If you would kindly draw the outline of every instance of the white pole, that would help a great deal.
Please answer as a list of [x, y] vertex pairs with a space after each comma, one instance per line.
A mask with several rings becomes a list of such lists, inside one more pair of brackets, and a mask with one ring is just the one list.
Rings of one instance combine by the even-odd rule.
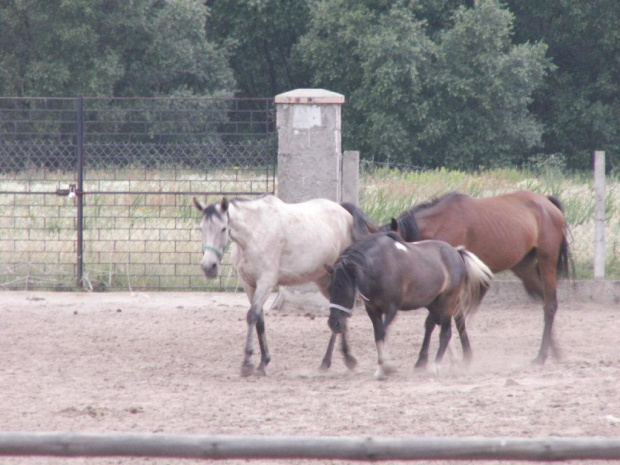
[[604, 236], [605, 228], [605, 151], [594, 151], [594, 180], [595, 202], [595, 233], [594, 256], [594, 279], [604, 279], [605, 275], [605, 240]]

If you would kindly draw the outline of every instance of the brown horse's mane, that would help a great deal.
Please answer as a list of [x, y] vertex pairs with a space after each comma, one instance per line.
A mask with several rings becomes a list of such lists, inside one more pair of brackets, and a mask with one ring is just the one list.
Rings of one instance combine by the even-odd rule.
[[463, 194], [457, 191], [451, 191], [441, 196], [433, 198], [431, 201], [425, 202], [416, 205], [405, 213], [406, 214], [414, 215], [420, 211], [428, 209], [434, 207], [438, 204], [442, 202], [448, 201], [458, 196], [462, 196]]
[[456, 197], [464, 195], [456, 191], [452, 191], [429, 201], [418, 204], [401, 214], [397, 219], [400, 234], [404, 240], [410, 242], [419, 240], [420, 236], [419, 229], [415, 215], [420, 212], [434, 207], [443, 202], [447, 202]]

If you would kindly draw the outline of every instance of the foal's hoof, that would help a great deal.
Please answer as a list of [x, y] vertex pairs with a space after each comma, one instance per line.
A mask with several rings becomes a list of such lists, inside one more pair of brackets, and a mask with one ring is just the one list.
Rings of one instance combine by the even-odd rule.
[[345, 363], [346, 367], [350, 370], [352, 370], [356, 368], [358, 362], [357, 362], [356, 358], [350, 355], [349, 355], [345, 357]]
[[427, 366], [427, 362], [417, 362], [414, 367], [414, 368], [416, 371], [420, 371], [425, 370]]
[[392, 367], [393, 366], [383, 364], [378, 367], [374, 375], [375, 378], [381, 380], [381, 379], [385, 379], [390, 375], [396, 372], [396, 368]]
[[251, 376], [254, 372], [255, 371], [255, 367], [250, 363], [245, 363], [242, 365], [241, 372], [241, 376], [243, 377], [247, 377]]
[[536, 358], [532, 360], [532, 364], [535, 365], [543, 366], [545, 364], [546, 358], [547, 357], [544, 357], [539, 354]]
[[320, 371], [324, 372], [328, 370], [331, 366], [331, 362], [326, 362], [328, 361], [323, 360], [319, 368]]

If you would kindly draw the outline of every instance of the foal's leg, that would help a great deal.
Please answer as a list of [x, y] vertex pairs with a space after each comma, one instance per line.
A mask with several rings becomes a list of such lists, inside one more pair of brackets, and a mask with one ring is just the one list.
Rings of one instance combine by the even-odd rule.
[[326, 352], [323, 358], [321, 363], [320, 370], [324, 371], [328, 370], [331, 366], [332, 358], [333, 351], [337, 335], [336, 333], [332, 333], [328, 344]]
[[252, 341], [254, 328], [256, 328], [261, 354], [261, 361], [257, 369], [257, 374], [264, 375], [266, 366], [270, 360], [265, 331], [265, 324], [263, 312], [263, 307], [273, 287], [270, 281], [268, 284], [264, 281], [259, 283], [253, 292], [248, 292], [251, 302], [251, 306], [247, 313], [247, 320], [248, 326], [246, 339], [245, 352], [241, 373], [245, 377], [254, 373], [254, 366], [250, 360], [253, 353], [253, 346]]
[[[357, 359], [350, 353], [347, 338], [347, 329], [346, 327], [342, 334], [342, 350], [345, 361], [345, 365], [350, 369], [354, 369], [357, 365]], [[336, 333], [332, 333], [324, 356], [319, 370], [325, 371], [330, 368], [332, 360], [333, 351], [337, 335]], [[330, 279], [330, 275], [327, 274], [315, 282], [319, 290], [326, 298], [329, 302], [329, 294], [327, 289]]]
[[462, 313], [459, 312], [454, 318], [461, 342], [463, 353], [463, 360], [466, 365], [469, 365], [472, 359], [472, 352], [466, 329], [465, 318]]
[[438, 351], [435, 359], [435, 363], [438, 367], [440, 365], [442, 360], [451, 338], [452, 332], [452, 322], [451, 317], [445, 316], [441, 318], [440, 328], [441, 327], [439, 339], [440, 341]]
[[355, 357], [350, 353], [348, 342], [347, 340], [348, 330], [347, 326], [345, 324], [345, 328], [341, 335], [342, 349], [343, 355], [345, 359], [345, 364], [348, 369], [351, 370], [355, 369], [357, 365], [357, 361]]
[[416, 361], [415, 367], [416, 369], [425, 368], [428, 362], [428, 355], [431, 336], [434, 329], [436, 325], [436, 322], [432, 315], [430, 310], [425, 321], [425, 332], [422, 345], [417, 362]]
[[[394, 368], [388, 365], [387, 360], [387, 356], [385, 346], [386, 330], [386, 326], [381, 313], [378, 309], [370, 308], [367, 304], [366, 309], [373, 325], [373, 326], [378, 358], [378, 367], [374, 375], [376, 379], [381, 379], [394, 372]], [[389, 324], [394, 318], [397, 309], [390, 309], [386, 314], [385, 321]]]

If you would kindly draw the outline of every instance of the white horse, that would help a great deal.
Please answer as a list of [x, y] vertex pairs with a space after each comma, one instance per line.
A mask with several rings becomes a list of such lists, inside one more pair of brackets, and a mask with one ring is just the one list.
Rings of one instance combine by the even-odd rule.
[[[360, 210], [351, 204], [345, 203], [341, 204], [325, 199], [316, 199], [304, 202], [288, 204], [270, 194], [256, 199], [222, 199], [220, 203], [205, 205], [193, 198], [196, 208], [202, 212], [201, 227], [203, 255], [201, 267], [208, 279], [217, 276], [220, 262], [228, 243], [232, 241], [231, 258], [251, 305], [247, 315], [248, 327], [244, 358], [241, 372], [243, 377], [254, 373], [254, 367], [250, 360], [253, 352], [252, 343], [254, 326], [256, 328], [261, 354], [261, 361], [256, 374], [265, 374], [265, 368], [270, 359], [266, 338], [263, 306], [275, 285], [295, 285], [314, 282], [325, 297], [329, 297], [327, 289], [329, 277], [324, 265], [333, 265], [344, 250], [355, 241], [373, 231], [374, 227], [368, 223]], [[328, 369], [336, 335], [332, 334], [322, 367]], [[356, 362], [352, 356], [346, 359], [347, 366], [354, 367]], [[347, 341], [343, 334], [343, 353]]]

